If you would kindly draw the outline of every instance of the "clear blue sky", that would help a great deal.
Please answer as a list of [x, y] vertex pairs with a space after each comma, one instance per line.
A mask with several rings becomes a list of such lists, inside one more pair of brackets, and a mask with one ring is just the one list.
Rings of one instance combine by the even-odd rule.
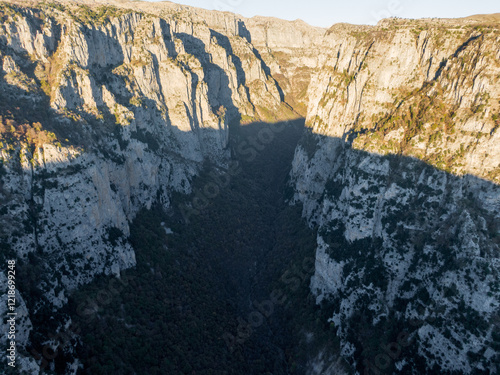
[[494, 0], [299, 0], [181, 0], [175, 0], [172, 2], [209, 9], [225, 10], [237, 13], [247, 17], [251, 17], [256, 15], [271, 16], [290, 20], [301, 19], [312, 25], [327, 27], [339, 22], [346, 22], [358, 24], [374, 24], [381, 18], [392, 16], [407, 18], [440, 17], [448, 18], [461, 17], [475, 14], [492, 13], [500, 13], [500, 0]]

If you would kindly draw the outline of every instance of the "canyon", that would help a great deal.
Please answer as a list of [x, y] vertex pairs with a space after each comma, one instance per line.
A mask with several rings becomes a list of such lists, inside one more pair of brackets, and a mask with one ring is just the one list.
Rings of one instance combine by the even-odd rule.
[[[302, 22], [260, 17], [248, 19], [232, 13], [211, 11], [164, 2], [154, 4], [136, 1], [11, 1], [0, 2], [0, 245], [3, 264], [12, 258], [17, 260], [17, 372], [70, 374], [129, 373], [216, 374], [497, 373], [500, 360], [500, 32], [498, 15], [450, 19], [386, 19], [373, 26], [337, 24], [326, 30]], [[7, 294], [3, 294], [0, 312], [6, 317]], [[0, 270], [1, 285], [7, 285], [7, 270]], [[2, 371], [13, 371], [2, 361]]]

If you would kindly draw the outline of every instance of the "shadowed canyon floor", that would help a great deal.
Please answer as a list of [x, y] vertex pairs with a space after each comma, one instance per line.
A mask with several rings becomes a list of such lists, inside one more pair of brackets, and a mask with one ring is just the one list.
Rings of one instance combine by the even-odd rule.
[[[190, 196], [173, 196], [173, 211], [163, 212], [158, 208], [142, 211], [133, 222], [130, 239], [137, 256], [137, 268], [122, 272], [122, 281], [110, 287], [110, 278], [103, 277], [79, 290], [60, 313], [69, 315], [82, 332], [76, 355], [82, 360], [84, 374], [135, 373], [164, 374], [281, 374], [302, 373], [316, 346], [333, 346], [336, 342], [323, 333], [320, 316], [309, 291], [309, 282], [314, 269], [315, 236], [302, 219], [300, 206], [289, 206], [285, 197], [291, 193], [287, 183], [295, 148], [303, 132], [303, 119], [274, 125], [252, 124], [235, 129], [232, 135], [233, 160], [240, 164], [231, 174], [207, 164], [204, 172], [195, 182], [195, 193]], [[41, 353], [45, 339], [56, 326], [42, 324], [49, 318], [42, 311], [32, 317], [36, 330], [33, 349]], [[57, 373], [62, 372], [72, 360], [62, 344], [52, 362]], [[319, 332], [314, 343], [305, 341], [304, 331]], [[194, 199], [201, 199], [197, 211], [187, 211]]]

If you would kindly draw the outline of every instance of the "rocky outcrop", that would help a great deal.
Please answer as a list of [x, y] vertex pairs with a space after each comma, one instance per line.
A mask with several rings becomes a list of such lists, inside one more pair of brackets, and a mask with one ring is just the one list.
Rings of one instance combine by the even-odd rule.
[[[29, 219], [30, 205], [36, 205], [37, 211], [31, 230], [14, 239], [11, 231], [7, 241], [21, 258], [38, 248], [57, 257], [51, 263], [64, 265], [78, 276], [60, 277], [64, 286], [73, 287], [104, 271], [115, 273], [134, 264], [133, 251], [126, 243], [129, 222], [140, 208], [151, 206], [158, 198], [165, 207], [169, 206], [169, 191], [190, 192], [189, 181], [206, 159], [224, 167], [229, 157], [227, 146], [229, 125], [238, 122], [242, 116], [259, 119], [258, 107], [278, 112], [282, 105], [279, 88], [250, 44], [243, 36], [222, 34], [196, 19], [157, 16], [125, 9], [105, 8], [104, 13], [79, 5], [44, 5], [31, 9], [3, 5], [3, 22], [1, 31], [4, 98], [13, 102], [20, 94], [29, 102], [46, 101], [39, 105], [51, 113], [49, 121], [42, 122], [40, 132], [48, 129], [56, 134], [51, 142], [30, 142], [22, 138], [15, 142], [16, 128], [3, 145], [2, 156], [4, 172], [3, 192], [14, 194], [4, 217], [16, 216], [21, 220]], [[68, 254], [60, 252], [61, 246], [76, 257], [69, 264], [63, 260]], [[11, 118], [14, 128], [19, 127], [19, 118]], [[84, 267], [91, 268], [91, 272], [83, 272]], [[12, 152], [21, 156], [12, 159]]]
[[[360, 372], [427, 373], [431, 371], [470, 373], [477, 371], [496, 373], [498, 360], [498, 310], [500, 303], [499, 277], [500, 193], [498, 174], [499, 160], [498, 105], [499, 101], [498, 28], [457, 21], [391, 21], [383, 21], [377, 28], [334, 26], [326, 38], [338, 53], [312, 79], [308, 92], [310, 100], [307, 114], [310, 130], [296, 151], [292, 174], [296, 191], [295, 200], [304, 203], [304, 214], [312, 225], [319, 227], [315, 274], [311, 281], [311, 290], [331, 313], [330, 321], [342, 343], [342, 355]], [[404, 344], [398, 341], [401, 335], [410, 341]]]
[[[36, 258], [42, 261], [37, 285], [44, 293], [40, 301], [30, 301], [35, 312], [43, 306], [55, 309], [66, 303], [68, 292], [102, 274], [120, 275], [120, 271], [135, 266], [135, 254], [128, 240], [129, 224], [139, 210], [159, 203], [168, 210], [173, 192], [189, 193], [191, 180], [207, 161], [224, 170], [229, 160], [228, 138], [230, 126], [240, 122], [277, 116], [294, 116], [292, 110], [283, 103], [279, 86], [254, 48], [244, 36], [240, 36], [234, 16], [212, 19], [213, 23], [223, 22], [232, 17], [235, 28], [230, 32], [214, 28], [188, 11], [181, 16], [113, 7], [91, 8], [78, 4], [35, 4], [28, 6], [1, 4], [0, 48], [2, 119], [2, 142], [0, 146], [1, 173], [0, 196], [2, 207], [0, 214], [2, 246], [7, 256], [26, 263]], [[26, 359], [19, 362], [29, 371], [36, 371], [34, 361]], [[29, 336], [30, 323], [24, 326]], [[18, 341], [21, 348], [27, 343]]]

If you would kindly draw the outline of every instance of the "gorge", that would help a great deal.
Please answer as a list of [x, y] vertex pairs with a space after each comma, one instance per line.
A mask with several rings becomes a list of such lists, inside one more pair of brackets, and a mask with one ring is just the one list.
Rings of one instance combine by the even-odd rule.
[[[382, 20], [377, 26], [335, 25], [328, 29], [263, 17], [246, 18], [226, 12], [209, 11], [165, 2], [154, 4], [136, 1], [9, 1], [0, 2], [0, 243], [2, 262], [17, 260], [17, 369], [2, 361], [0, 369], [7, 374], [350, 374], [497, 373], [500, 355], [500, 16], [492, 15], [460, 19]], [[2, 291], [1, 317], [7, 317], [7, 293]], [[1, 285], [7, 285], [7, 268], [0, 270]], [[6, 339], [0, 345], [7, 352]]]

